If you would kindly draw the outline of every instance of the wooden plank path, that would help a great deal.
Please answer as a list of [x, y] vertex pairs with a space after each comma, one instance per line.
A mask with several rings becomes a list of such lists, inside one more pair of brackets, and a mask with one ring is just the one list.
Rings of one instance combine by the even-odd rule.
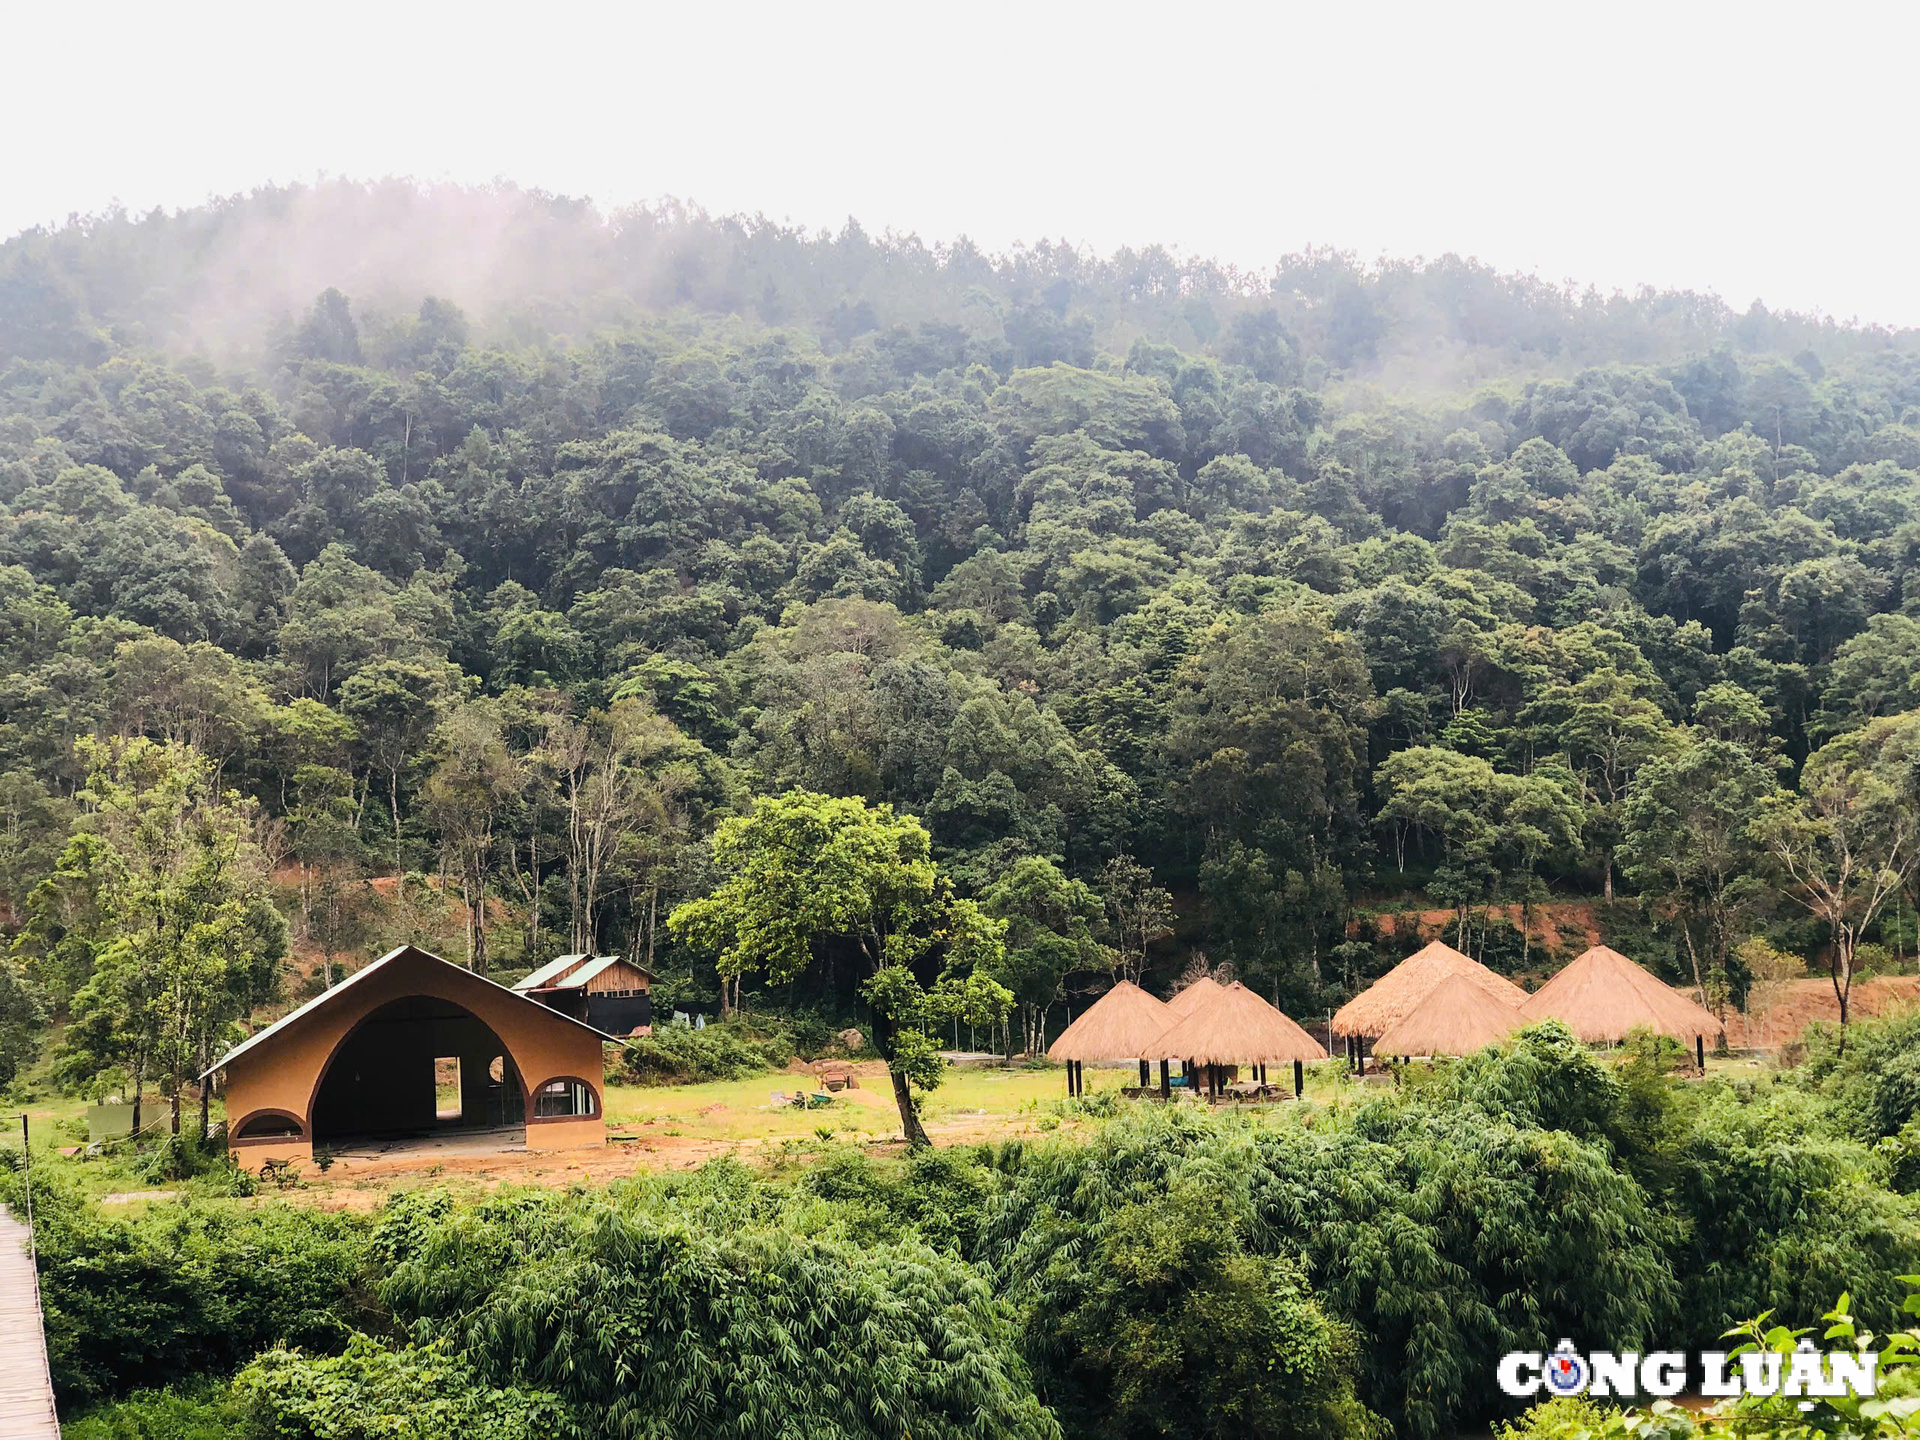
[[59, 1440], [60, 1433], [48, 1366], [44, 1326], [35, 1271], [28, 1252], [28, 1227], [0, 1208], [0, 1440]]

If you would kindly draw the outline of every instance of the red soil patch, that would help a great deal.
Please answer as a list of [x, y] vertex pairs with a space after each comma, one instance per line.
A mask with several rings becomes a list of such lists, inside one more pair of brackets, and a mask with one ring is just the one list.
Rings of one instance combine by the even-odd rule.
[[[1725, 1017], [1729, 1045], [1735, 1048], [1775, 1049], [1798, 1040], [1811, 1022], [1820, 1021], [1838, 1024], [1839, 1006], [1830, 979], [1792, 980], [1773, 987], [1762, 986], [1750, 1002], [1750, 1014], [1731, 1012]], [[1850, 1019], [1865, 1019], [1920, 1004], [1920, 977], [1893, 976], [1855, 982], [1851, 992]]]
[[[1602, 934], [1590, 903], [1572, 902], [1537, 906], [1531, 910], [1531, 930], [1536, 945], [1544, 949], [1584, 949], [1602, 942]], [[1371, 917], [1380, 936], [1402, 938], [1417, 945], [1435, 939], [1446, 940], [1458, 922], [1457, 912], [1446, 909], [1381, 913]], [[1519, 929], [1523, 922], [1524, 908], [1517, 904], [1488, 907], [1491, 913]], [[1357, 936], [1359, 921], [1349, 923], [1349, 936]]]

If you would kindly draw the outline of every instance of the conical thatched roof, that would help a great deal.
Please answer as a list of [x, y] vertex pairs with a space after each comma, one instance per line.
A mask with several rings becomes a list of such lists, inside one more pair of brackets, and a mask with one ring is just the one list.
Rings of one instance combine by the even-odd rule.
[[1408, 1015], [1444, 980], [1455, 975], [1464, 976], [1494, 1000], [1518, 1007], [1526, 998], [1525, 992], [1479, 963], [1437, 940], [1410, 956], [1335, 1013], [1332, 1022], [1333, 1032], [1345, 1036], [1377, 1037]]
[[1222, 993], [1226, 988], [1210, 977], [1203, 975], [1170, 998], [1165, 1004], [1173, 1019], [1183, 1019]]
[[1628, 1032], [1641, 1026], [1688, 1042], [1698, 1037], [1718, 1037], [1724, 1030], [1722, 1022], [1709, 1011], [1662, 982], [1627, 957], [1606, 946], [1594, 946], [1575, 959], [1525, 1002], [1522, 1013], [1527, 1021], [1559, 1018], [1582, 1040], [1590, 1043], [1623, 1039]]
[[1452, 974], [1443, 979], [1408, 1014], [1374, 1039], [1373, 1049], [1375, 1056], [1465, 1056], [1507, 1037], [1523, 1023], [1520, 1007], [1493, 997], [1467, 974]]
[[1219, 993], [1168, 1028], [1155, 1043], [1148, 1058], [1186, 1059], [1199, 1064], [1270, 1064], [1294, 1061], [1315, 1062], [1328, 1058], [1326, 1048], [1287, 1016], [1238, 981], [1227, 987], [1215, 987]]
[[1159, 1058], [1151, 1046], [1174, 1020], [1166, 1005], [1134, 984], [1122, 979], [1067, 1027], [1048, 1049], [1049, 1059], [1077, 1061], [1148, 1058]]

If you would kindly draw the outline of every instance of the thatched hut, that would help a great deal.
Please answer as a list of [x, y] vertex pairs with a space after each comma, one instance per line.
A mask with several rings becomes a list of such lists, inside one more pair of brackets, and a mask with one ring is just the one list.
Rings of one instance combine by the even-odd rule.
[[1707, 1009], [1673, 989], [1624, 955], [1606, 946], [1594, 946], [1578, 957], [1523, 1003], [1522, 1016], [1528, 1022], [1555, 1017], [1567, 1024], [1577, 1037], [1588, 1043], [1617, 1042], [1635, 1028], [1645, 1028], [1694, 1044], [1702, 1068], [1706, 1038], [1722, 1036], [1724, 1024]]
[[1153, 1045], [1159, 1058], [1187, 1060], [1189, 1076], [1196, 1075], [1195, 1067], [1204, 1067], [1210, 1094], [1219, 1092], [1222, 1067], [1243, 1064], [1255, 1066], [1263, 1076], [1268, 1063], [1294, 1063], [1297, 1095], [1302, 1085], [1301, 1065], [1327, 1059], [1326, 1049], [1308, 1032], [1245, 985], [1237, 982], [1221, 988], [1164, 1032]]
[[1333, 1033], [1347, 1038], [1350, 1064], [1360, 1062], [1365, 1042], [1373, 1039], [1375, 1052], [1382, 1053], [1376, 1038], [1410, 1015], [1439, 984], [1453, 976], [1463, 976], [1493, 999], [1509, 1006], [1519, 1006], [1527, 998], [1524, 990], [1441, 941], [1434, 941], [1407, 958], [1336, 1012], [1330, 1025]]
[[1176, 993], [1165, 1004], [1174, 1019], [1184, 1019], [1215, 998], [1226, 988], [1210, 977], [1203, 975]]
[[1413, 1010], [1374, 1039], [1375, 1055], [1411, 1057], [1462, 1056], [1504, 1039], [1523, 1024], [1520, 1006], [1495, 998], [1463, 973], [1447, 976], [1425, 996]]
[[1158, 1056], [1154, 1049], [1155, 1042], [1175, 1020], [1167, 1005], [1130, 982], [1121, 980], [1069, 1025], [1047, 1050], [1050, 1058], [1067, 1062], [1069, 1095], [1081, 1094], [1083, 1077], [1081, 1066], [1088, 1060], [1138, 1059], [1143, 1087], [1149, 1084], [1147, 1061]]

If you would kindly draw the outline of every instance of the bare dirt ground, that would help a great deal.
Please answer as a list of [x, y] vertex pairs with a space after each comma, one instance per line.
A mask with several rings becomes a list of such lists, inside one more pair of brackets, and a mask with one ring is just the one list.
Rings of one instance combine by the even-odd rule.
[[[1830, 979], [1789, 980], [1772, 987], [1761, 987], [1746, 1016], [1731, 1012], [1726, 1018], [1730, 1047], [1773, 1049], [1797, 1040], [1813, 1021], [1839, 1022], [1839, 1005]], [[1866, 1019], [1920, 1003], [1920, 976], [1887, 976], [1854, 983], [1851, 993], [1850, 1016], [1854, 1019]]]
[[[1535, 944], [1545, 949], [1559, 949], [1570, 945], [1582, 949], [1600, 942], [1600, 929], [1590, 904], [1579, 902], [1555, 902], [1532, 907], [1531, 928]], [[1447, 939], [1458, 918], [1456, 912], [1445, 908], [1432, 910], [1382, 913], [1373, 918], [1380, 934], [1395, 937], [1404, 927], [1410, 940]], [[1518, 930], [1527, 914], [1521, 905], [1489, 906], [1491, 913], [1501, 917]]]
[[[609, 1089], [609, 1143], [570, 1151], [528, 1151], [522, 1130], [448, 1136], [399, 1144], [350, 1146], [340, 1150], [326, 1173], [303, 1163], [293, 1185], [262, 1185], [259, 1198], [267, 1204], [282, 1200], [336, 1210], [373, 1210], [395, 1191], [442, 1185], [488, 1190], [517, 1185], [594, 1186], [640, 1174], [688, 1170], [720, 1157], [765, 1164], [822, 1145], [816, 1126], [879, 1156], [901, 1152], [896, 1106], [882, 1062], [821, 1061], [741, 1082], [641, 1090]], [[943, 1145], [1039, 1133], [1039, 1114], [1026, 1107], [1035, 1095], [1051, 1097], [1059, 1082], [1055, 1072], [966, 1075], [953, 1074], [924, 1121], [931, 1139]], [[859, 1085], [836, 1092], [832, 1110], [806, 1111], [772, 1104], [772, 1092], [812, 1091], [818, 1078], [853, 1072]], [[671, 1113], [647, 1113], [645, 1105], [671, 1106]], [[1119, 1085], [1126, 1074], [1096, 1077]]]

